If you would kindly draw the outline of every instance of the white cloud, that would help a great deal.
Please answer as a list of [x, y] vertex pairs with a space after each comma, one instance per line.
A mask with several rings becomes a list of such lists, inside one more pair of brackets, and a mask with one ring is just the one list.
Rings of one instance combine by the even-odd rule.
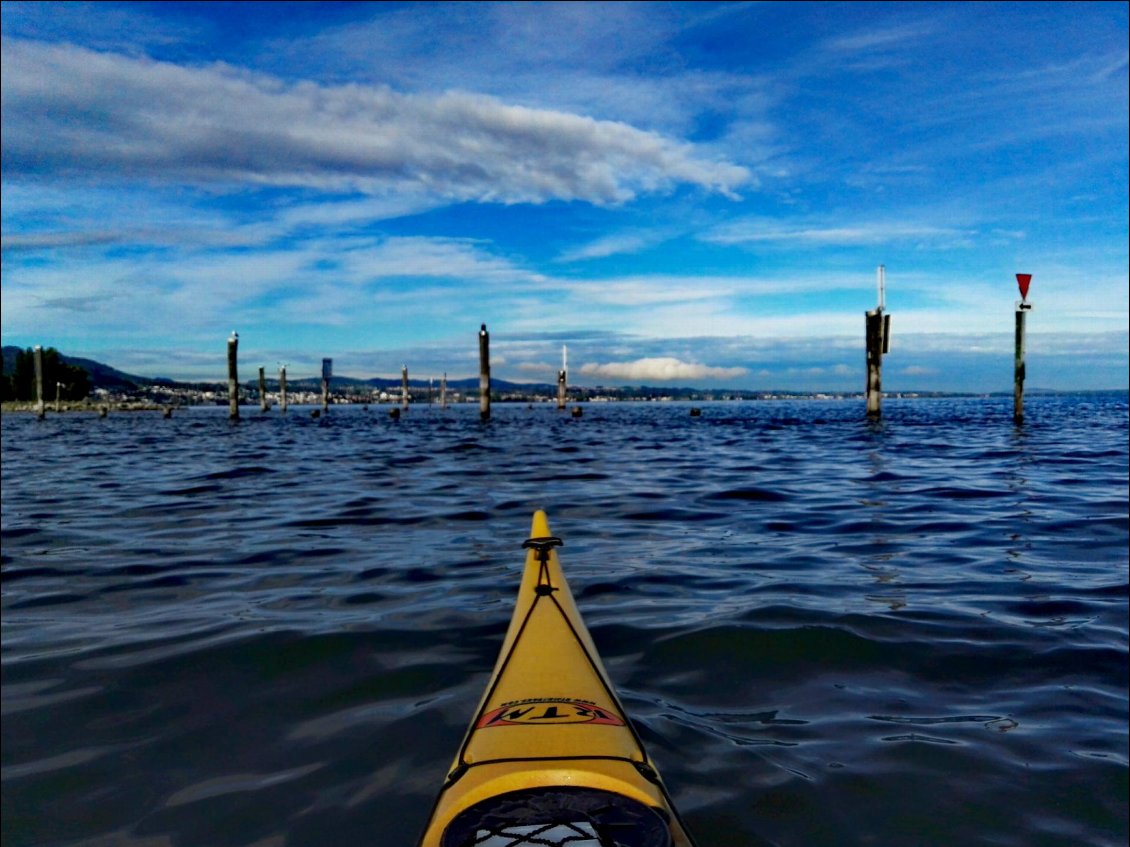
[[900, 373], [909, 376], [919, 376], [934, 375], [939, 372], [936, 368], [921, 366], [909, 366], [901, 369]]
[[384, 194], [406, 191], [449, 199], [508, 203], [574, 200], [610, 205], [686, 183], [732, 196], [751, 176], [744, 167], [700, 157], [694, 146], [624, 124], [553, 110], [509, 105], [491, 97], [452, 91], [436, 95], [398, 93], [385, 86], [292, 84], [222, 64], [193, 68], [82, 49], [5, 39], [3, 51], [3, 126], [5, 177], [60, 175], [105, 179], [108, 174], [174, 183], [253, 184]]
[[695, 363], [685, 362], [673, 357], [661, 357], [657, 358], [645, 358], [627, 362], [589, 363], [581, 365], [580, 372], [585, 377], [637, 381], [658, 381], [720, 379], [732, 379], [748, 374], [748, 369], [741, 367], [724, 368]]
[[783, 225], [776, 221], [764, 219], [744, 219], [722, 225], [702, 235], [701, 239], [710, 243], [725, 245], [768, 243], [782, 243], [812, 245], [872, 245], [896, 242], [922, 242], [952, 244], [966, 244], [976, 233], [972, 230], [900, 221], [876, 222], [852, 225], [823, 225], [819, 223]]
[[620, 233], [595, 240], [562, 253], [557, 260], [561, 262], [573, 262], [604, 258], [615, 255], [638, 253], [665, 240], [663, 233]]

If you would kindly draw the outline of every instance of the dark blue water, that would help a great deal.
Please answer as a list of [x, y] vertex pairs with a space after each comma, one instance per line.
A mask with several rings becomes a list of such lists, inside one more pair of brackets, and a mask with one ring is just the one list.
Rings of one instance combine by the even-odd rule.
[[413, 408], [397, 423], [383, 409], [333, 408], [327, 417], [248, 410], [234, 427], [220, 408], [158, 413], [2, 418], [2, 838], [4, 846], [412, 845], [484, 686], [510, 615], [532, 510], [547, 509], [579, 605], [626, 705], [700, 845], [1125, 845], [1128, 834], [1128, 409], [1126, 396], [1029, 397], [1024, 427], [1011, 425], [1011, 399], [885, 401], [883, 424], [866, 424], [858, 400], [705, 405], [701, 419], [680, 404], [590, 404], [579, 421], [548, 407], [498, 406], [485, 426], [474, 408]]

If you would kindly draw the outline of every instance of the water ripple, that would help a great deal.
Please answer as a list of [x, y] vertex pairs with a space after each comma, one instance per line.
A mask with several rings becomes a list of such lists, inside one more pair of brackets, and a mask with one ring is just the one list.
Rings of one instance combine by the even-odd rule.
[[1012, 426], [1010, 397], [888, 401], [881, 424], [865, 422], [856, 403], [800, 401], [705, 405], [696, 419], [680, 404], [593, 404], [576, 420], [549, 407], [499, 406], [486, 424], [472, 407], [414, 407], [394, 423], [382, 411], [335, 407], [328, 415], [253, 413], [233, 427], [223, 407], [154, 415], [3, 417], [1, 828], [5, 845], [362, 843], [380, 826], [384, 844], [413, 844], [491, 668], [511, 610], [531, 511], [547, 508], [575, 595], [628, 710], [701, 844], [1121, 845], [1127, 841], [1128, 411], [1126, 396], [1032, 397], [1023, 429]]

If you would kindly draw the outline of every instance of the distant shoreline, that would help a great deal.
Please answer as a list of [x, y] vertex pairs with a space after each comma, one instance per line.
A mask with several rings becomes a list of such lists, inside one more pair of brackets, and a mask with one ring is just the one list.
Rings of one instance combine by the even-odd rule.
[[[766, 392], [755, 396], [635, 397], [570, 397], [568, 404], [639, 403], [708, 403], [721, 404], [784, 401], [821, 401], [862, 402], [862, 393], [844, 392], [784, 393]], [[119, 412], [163, 412], [196, 408], [227, 408], [227, 402], [158, 403], [151, 401], [122, 399], [88, 400], [78, 401], [44, 402], [44, 412], [53, 414]], [[1011, 397], [1011, 392], [894, 392], [883, 395], [886, 400], [926, 400], [941, 399]], [[1037, 390], [1029, 392], [1029, 396], [1103, 395], [1129, 394], [1128, 389], [1097, 389], [1072, 391]], [[1, 414], [34, 414], [38, 410], [36, 401], [4, 401], [0, 406]], [[399, 399], [384, 401], [351, 399], [347, 396], [331, 400], [330, 406], [399, 406]], [[549, 405], [554, 401], [543, 396], [497, 398], [495, 402], [510, 405], [530, 404]], [[437, 402], [416, 399], [410, 405], [419, 407], [438, 406]], [[244, 399], [239, 403], [241, 408], [258, 409], [258, 401]], [[291, 402], [291, 408], [321, 406], [320, 402]], [[448, 404], [452, 406], [474, 405], [473, 401], [465, 400]], [[272, 400], [271, 409], [278, 409], [277, 403]]]

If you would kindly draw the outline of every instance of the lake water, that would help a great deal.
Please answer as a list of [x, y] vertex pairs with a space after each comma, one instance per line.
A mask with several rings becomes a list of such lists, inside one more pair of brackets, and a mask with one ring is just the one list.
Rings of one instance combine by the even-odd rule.
[[1124, 395], [1028, 397], [1026, 424], [1012, 425], [1011, 398], [886, 400], [882, 424], [865, 422], [861, 401], [778, 401], [704, 405], [698, 418], [683, 404], [588, 404], [579, 420], [548, 406], [496, 405], [491, 422], [480, 424], [476, 407], [414, 407], [397, 423], [381, 408], [336, 407], [320, 420], [295, 407], [286, 416], [245, 406], [238, 426], [219, 407], [181, 410], [168, 420], [155, 413], [2, 417], [2, 844], [143, 847], [414, 844], [492, 666], [512, 609], [532, 510], [546, 508], [575, 597], [625, 704], [701, 847], [776, 845], [1125, 845], [1128, 837], [1128, 404]]

